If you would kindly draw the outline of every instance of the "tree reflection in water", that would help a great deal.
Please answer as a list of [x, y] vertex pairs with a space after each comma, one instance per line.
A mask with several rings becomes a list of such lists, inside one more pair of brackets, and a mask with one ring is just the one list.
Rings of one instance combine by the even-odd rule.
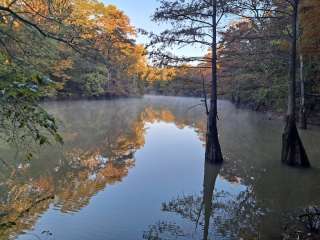
[[[2, 158], [10, 162], [10, 166], [4, 166], [0, 161], [0, 240], [14, 237], [35, 227], [37, 232], [42, 231], [37, 223], [37, 219], [46, 212], [51, 216], [50, 208], [63, 213], [71, 213], [79, 211], [89, 204], [90, 200], [101, 191], [124, 180], [135, 164], [136, 151], [145, 145], [146, 127], [158, 122], [172, 123], [179, 128], [190, 130], [197, 133], [200, 142], [196, 138], [197, 149], [196, 156], [202, 154], [201, 146], [204, 142], [206, 123], [206, 116], [201, 108], [188, 111], [189, 107], [197, 103], [199, 99], [147, 97], [143, 99], [136, 99], [111, 101], [83, 102], [50, 103], [50, 110], [61, 120], [65, 144], [62, 149], [54, 146], [40, 152], [40, 156], [29, 162], [18, 161], [14, 151], [1, 145]], [[267, 120], [263, 121], [260, 115], [240, 110], [235, 110], [231, 104], [222, 101], [220, 119], [224, 126], [220, 132], [226, 160], [221, 170], [206, 164], [203, 193], [199, 193], [201, 188], [201, 182], [189, 188], [190, 178], [187, 186], [181, 186], [185, 190], [195, 194], [180, 196], [170, 199], [178, 194], [174, 189], [170, 192], [164, 192], [165, 198], [159, 197], [158, 203], [150, 208], [160, 215], [151, 220], [145, 213], [139, 229], [129, 230], [142, 237], [141, 231], [145, 230], [144, 239], [240, 239], [256, 239], [261, 232], [261, 239], [273, 239], [281, 234], [281, 212], [307, 206], [319, 200], [319, 173], [317, 169], [303, 173], [282, 167], [277, 160], [279, 142], [274, 141], [282, 130], [277, 122]], [[314, 159], [318, 159], [319, 153], [318, 141], [319, 135], [316, 131], [311, 134], [305, 132], [310, 152]], [[179, 182], [185, 176], [183, 171], [178, 172], [177, 169], [169, 169]], [[160, 178], [153, 178], [157, 185], [166, 189]], [[140, 210], [144, 211], [143, 201], [139, 199]], [[163, 200], [171, 200], [162, 204], [160, 213], [158, 206]], [[171, 166], [168, 162], [161, 172]], [[173, 145], [169, 152], [177, 152]], [[83, 233], [93, 233], [84, 228]], [[198, 177], [195, 182], [202, 181], [202, 177]], [[191, 166], [200, 166], [198, 161]], [[149, 229], [145, 226], [154, 223]], [[175, 163], [178, 169], [180, 163]], [[111, 226], [108, 233], [113, 231]], [[130, 204], [135, 206], [135, 201]], [[145, 159], [151, 156], [145, 155]]]
[[161, 209], [164, 212], [177, 215], [187, 221], [187, 225], [181, 226], [172, 222], [160, 221], [154, 225], [150, 225], [148, 230], [143, 233], [143, 239], [154, 240], [177, 239], [201, 239], [205, 240], [212, 239], [259, 239], [259, 218], [265, 213], [257, 205], [252, 191], [247, 187], [241, 192], [236, 194], [224, 191], [215, 191], [217, 179], [222, 179], [219, 175], [222, 167], [205, 162], [204, 173], [203, 193], [199, 195], [191, 195], [183, 196], [162, 204]]
[[[15, 158], [11, 162], [9, 168], [2, 168], [3, 180], [0, 186], [0, 239], [7, 239], [15, 236], [32, 228], [39, 217], [52, 206], [63, 213], [76, 212], [89, 204], [91, 198], [106, 187], [121, 181], [128, 173], [129, 169], [135, 165], [134, 153], [145, 145], [145, 124], [162, 121], [169, 123], [173, 122], [180, 128], [197, 123], [199, 136], [204, 133], [201, 114], [194, 123], [186, 116], [185, 111], [173, 114], [167, 106], [150, 107], [153, 105], [147, 103], [132, 106], [126, 105], [110, 108], [106, 112], [104, 108], [92, 109], [85, 106], [75, 106], [71, 103], [70, 107], [78, 109], [81, 113], [81, 120], [66, 104], [65, 109], [52, 109], [63, 124], [63, 134], [66, 143], [62, 152], [60, 147], [51, 146], [40, 153], [39, 157], [28, 163], [22, 163]], [[174, 228], [163, 223], [160, 228]], [[179, 230], [174, 234], [179, 235]]]

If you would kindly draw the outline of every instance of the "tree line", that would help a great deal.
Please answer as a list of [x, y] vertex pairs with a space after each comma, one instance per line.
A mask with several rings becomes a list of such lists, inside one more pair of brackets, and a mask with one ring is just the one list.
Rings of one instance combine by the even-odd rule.
[[[239, 103], [245, 99], [240, 95], [248, 94], [247, 101], [261, 105], [264, 101], [272, 104], [275, 98], [287, 98], [287, 105], [286, 124], [282, 138], [283, 142], [281, 158], [284, 163], [293, 166], [311, 166], [296, 126], [298, 106], [298, 91], [300, 95], [300, 112], [302, 127], [306, 126], [305, 83], [305, 76], [311, 72], [311, 78], [317, 78], [317, 71], [319, 67], [319, 38], [317, 28], [314, 24], [319, 17], [319, 1], [291, 0], [211, 0], [185, 1], [181, 0], [171, 1], [163, 0], [153, 16], [154, 21], [168, 23], [172, 26], [159, 34], [150, 33], [152, 50], [155, 61], [161, 65], [174, 66], [179, 66], [183, 63], [189, 62], [198, 63], [191, 65], [200, 68], [208, 68], [207, 76], [210, 80], [210, 105], [208, 115], [206, 158], [211, 163], [221, 163], [223, 159], [218, 137], [217, 122], [217, 97], [218, 89], [227, 91], [235, 101]], [[209, 49], [209, 53], [203, 57], [176, 56], [168, 50], [173, 46], [184, 46], [187, 45], [201, 45]], [[220, 42], [217, 41], [217, 34], [220, 30], [219, 25], [229, 17], [237, 19], [226, 30], [221, 32]], [[305, 64], [312, 67], [312, 71], [306, 71]], [[318, 88], [316, 84], [311, 88]], [[205, 104], [208, 110], [207, 100]], [[254, 99], [249, 98], [256, 95]], [[204, 90], [203, 95], [207, 95]], [[274, 92], [279, 90], [279, 94]], [[273, 94], [273, 98], [269, 97]]]
[[[296, 127], [298, 106], [299, 102], [301, 126], [305, 128], [308, 111], [318, 95], [319, 85], [317, 81], [319, 70], [319, 38], [318, 34], [319, 4], [317, 0], [190, 0], [161, 1], [152, 18], [153, 22], [168, 23], [170, 27], [159, 34], [149, 33], [150, 42], [148, 46], [138, 45], [135, 40], [138, 32], [124, 12], [111, 5], [105, 5], [97, 0], [10, 0], [1, 0], [0, 5], [0, 72], [1, 136], [10, 142], [17, 143], [32, 138], [41, 145], [49, 142], [50, 135], [62, 143], [55, 119], [39, 105], [39, 99], [92, 98], [128, 96], [140, 96], [146, 91], [178, 95], [204, 96], [208, 123], [206, 157], [213, 162], [220, 163], [224, 160], [218, 138], [217, 119], [218, 121], [217, 104], [218, 94], [225, 94], [238, 104], [252, 104], [257, 109], [270, 106], [280, 106], [284, 108], [287, 96], [287, 123], [284, 131], [282, 160], [291, 165], [309, 166], [309, 162]], [[207, 47], [208, 53], [201, 57], [183, 56], [176, 56], [169, 51], [169, 47], [189, 45]], [[146, 56], [147, 52], [154, 64], [149, 64]], [[228, 19], [232, 19], [232, 24], [224, 24]], [[210, 95], [210, 104], [207, 103], [207, 94]]]
[[47, 99], [119, 97], [120, 96], [137, 96], [143, 94], [143, 80], [148, 69], [145, 48], [135, 42], [137, 30], [130, 22], [128, 17], [114, 5], [104, 5], [101, 1], [93, 0], [1, 0], [0, 5], [0, 100], [1, 108], [0, 113], [1, 137], [12, 143], [28, 142], [30, 138], [36, 141], [41, 145], [49, 142], [50, 135], [60, 142], [63, 142], [58, 132], [56, 120], [39, 105], [40, 100]]

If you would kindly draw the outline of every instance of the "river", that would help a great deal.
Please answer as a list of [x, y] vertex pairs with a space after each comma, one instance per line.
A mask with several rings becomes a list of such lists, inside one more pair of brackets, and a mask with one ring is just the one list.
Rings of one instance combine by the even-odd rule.
[[30, 161], [20, 161], [15, 150], [2, 148], [3, 156], [12, 161], [10, 167], [0, 164], [0, 239], [43, 239], [70, 240], [89, 239], [93, 240], [148, 239], [206, 239], [234, 239], [278, 239], [282, 231], [285, 214], [312, 204], [318, 204], [320, 199], [320, 129], [314, 127], [301, 133], [313, 168], [309, 170], [294, 169], [282, 165], [280, 161], [282, 122], [276, 119], [270, 121], [266, 115], [246, 110], [236, 109], [229, 101], [219, 101], [219, 131], [221, 144], [226, 163], [221, 168], [204, 164], [205, 110], [199, 104], [201, 99], [195, 98], [145, 96], [144, 98], [97, 101], [78, 101], [48, 102], [44, 107], [58, 119], [65, 142], [64, 146], [52, 145], [37, 150], [37, 155]]

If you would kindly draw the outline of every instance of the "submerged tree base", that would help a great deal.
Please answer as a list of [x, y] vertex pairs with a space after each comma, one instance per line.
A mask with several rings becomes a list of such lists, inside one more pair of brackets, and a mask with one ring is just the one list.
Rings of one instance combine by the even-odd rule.
[[207, 135], [206, 147], [205, 158], [206, 162], [214, 164], [222, 164], [223, 162], [223, 157], [222, 153], [221, 148], [218, 137], [217, 127], [215, 126], [216, 127], [212, 127], [211, 130], [215, 130], [210, 132]]
[[210, 163], [213, 164], [222, 164], [223, 162], [223, 157], [221, 151], [220, 145], [219, 142], [215, 142], [217, 143], [211, 145], [211, 147], [207, 147], [206, 149], [206, 153], [205, 160]]
[[307, 128], [307, 120], [306, 113], [305, 109], [302, 109], [300, 112], [300, 129], [306, 130]]
[[290, 166], [299, 167], [303, 167], [307, 168], [310, 167], [310, 163], [304, 147], [298, 132], [296, 124], [293, 118], [288, 116], [286, 121], [286, 125], [282, 138], [282, 162]]

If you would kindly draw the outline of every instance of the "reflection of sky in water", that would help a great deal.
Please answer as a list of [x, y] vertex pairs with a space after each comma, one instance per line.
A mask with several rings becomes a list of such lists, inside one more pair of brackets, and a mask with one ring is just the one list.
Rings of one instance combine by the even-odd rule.
[[106, 164], [108, 161], [108, 157], [105, 157], [101, 155], [98, 155], [96, 158], [97, 160], [103, 164]]
[[[159, 122], [146, 124], [145, 146], [136, 152], [135, 157], [136, 161], [135, 166], [123, 180], [122, 182], [108, 187], [91, 198], [89, 204], [78, 212], [61, 213], [57, 206], [48, 210], [40, 219], [36, 226], [34, 232], [39, 233], [47, 229], [54, 233], [56, 239], [101, 239], [105, 237], [109, 239], [141, 239], [143, 232], [152, 224], [163, 221], [177, 224], [187, 234], [189, 239], [193, 234], [196, 240], [201, 235], [201, 231], [195, 229], [195, 224], [175, 214], [169, 214], [161, 211], [162, 202], [191, 194], [201, 194], [203, 184], [203, 145], [199, 140], [197, 133], [191, 127], [178, 128], [172, 123]], [[230, 199], [246, 188], [238, 184], [232, 184], [223, 178], [218, 178], [216, 191], [224, 191], [230, 195], [225, 196]], [[92, 174], [88, 178], [93, 181], [97, 178], [96, 174]], [[20, 236], [20, 239], [29, 239], [30, 235]], [[99, 156], [100, 161], [106, 159]]]
[[[65, 154], [63, 159], [60, 152], [52, 147], [44, 154], [43, 158], [32, 162], [26, 170], [26, 184], [32, 183], [45, 189], [53, 189], [55, 196], [50, 205], [34, 210], [42, 213], [38, 221], [35, 216], [29, 225], [21, 229], [30, 229], [34, 224], [34, 229], [27, 232], [40, 234], [44, 230], [50, 230], [56, 239], [112, 239], [141, 239], [144, 233], [149, 227], [162, 221], [171, 223], [173, 228], [179, 225], [189, 236], [181, 239], [200, 239], [202, 235], [202, 228], [195, 229], [195, 224], [177, 213], [161, 211], [162, 204], [191, 195], [200, 199], [196, 204], [200, 204], [203, 191], [204, 159], [204, 144], [203, 139], [205, 127], [203, 108], [188, 111], [189, 107], [199, 103], [199, 99], [191, 98], [155, 97], [148, 96], [142, 99], [107, 101], [80, 101], [60, 103], [49, 103], [49, 107], [64, 123], [64, 133], [67, 137], [64, 148]], [[216, 181], [215, 190], [217, 194], [222, 191], [227, 193], [223, 199], [231, 202], [234, 209], [245, 209], [242, 215], [250, 215], [256, 208], [249, 209], [246, 205], [240, 207], [237, 202], [232, 202], [238, 197], [247, 198], [253, 203], [272, 210], [277, 214], [283, 207], [296, 208], [316, 199], [320, 194], [318, 186], [319, 178], [317, 170], [302, 173], [283, 167], [278, 160], [280, 139], [282, 128], [280, 122], [265, 120], [261, 115], [246, 111], [236, 110], [229, 102], [221, 101], [219, 105], [220, 115], [220, 136], [223, 152], [227, 154], [226, 163]], [[263, 223], [268, 239], [278, 235], [278, 214], [269, 216]], [[319, 153], [317, 142], [319, 134], [313, 133], [306, 138], [306, 144], [312, 158], [316, 160]], [[21, 235], [18, 239], [33, 239], [28, 235]], [[45, 180], [34, 183], [40, 176]], [[232, 223], [231, 227], [235, 227], [238, 223]], [[122, 164], [113, 164], [113, 160]], [[295, 196], [289, 200], [287, 196]], [[233, 216], [229, 211], [228, 216]]]
[[[202, 165], [203, 163], [203, 146], [194, 130], [190, 128], [179, 129], [172, 123], [157, 122], [145, 124], [147, 130], [145, 138], [146, 145], [135, 153], [135, 167], [129, 171], [129, 175], [124, 178], [122, 182], [115, 185], [109, 186], [104, 190], [91, 198], [89, 206], [84, 207], [80, 212], [69, 214], [62, 214], [57, 208], [48, 210], [41, 218], [35, 228], [35, 232], [39, 233], [44, 229], [48, 229], [55, 234], [55, 239], [100, 239], [104, 237], [108, 239], [140, 239], [143, 233], [149, 225], [157, 221], [166, 215], [160, 209], [162, 203], [178, 196], [178, 195], [199, 193], [202, 187], [203, 173]], [[172, 221], [184, 221], [174, 216], [165, 216]], [[19, 237], [19, 239], [28, 239], [28, 235]], [[94, 180], [97, 175], [91, 175], [89, 179]]]
[[220, 192], [220, 191], [224, 191], [229, 193], [234, 196], [238, 195], [241, 192], [246, 190], [247, 188], [247, 187], [241, 184], [237, 183], [233, 183], [220, 177], [218, 177], [216, 183], [215, 187], [215, 191]]

